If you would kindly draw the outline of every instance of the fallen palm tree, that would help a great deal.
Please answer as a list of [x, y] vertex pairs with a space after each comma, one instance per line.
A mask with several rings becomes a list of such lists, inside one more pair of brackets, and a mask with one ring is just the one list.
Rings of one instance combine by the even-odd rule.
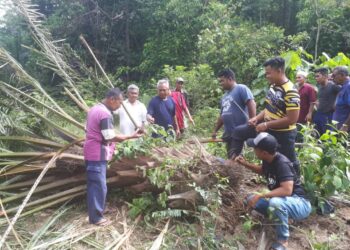
[[[30, 215], [47, 208], [56, 206], [77, 199], [82, 199], [86, 192], [84, 160], [82, 152], [82, 146], [84, 135], [84, 117], [78, 108], [86, 112], [89, 108], [78, 90], [79, 75], [65, 61], [65, 50], [50, 40], [50, 35], [41, 25], [41, 15], [31, 7], [27, 1], [14, 1], [18, 9], [24, 17], [40, 50], [31, 48], [32, 53], [36, 53], [43, 57], [42, 65], [52, 70], [63, 79], [61, 93], [66, 94], [63, 98], [71, 104], [75, 104], [76, 109], [66, 108], [71, 105], [63, 105], [46, 91], [40, 82], [28, 74], [20, 64], [5, 50], [0, 48], [1, 69], [11, 74], [10, 82], [0, 81], [0, 90], [4, 97], [3, 102], [7, 109], [6, 124], [10, 125], [4, 135], [0, 137], [0, 191], [3, 208], [0, 213], [0, 225], [10, 224], [2, 238], [2, 244], [18, 219]], [[133, 141], [133, 146], [124, 144], [119, 145], [114, 161], [109, 164], [107, 182], [110, 187], [124, 187], [136, 195], [145, 192], [153, 192], [156, 196], [160, 212], [158, 216], [174, 215], [178, 216], [187, 211], [194, 213], [200, 205], [213, 201], [220, 203], [222, 193], [233, 196], [234, 189], [224, 190], [229, 182], [232, 188], [240, 179], [240, 170], [223, 166], [203, 148], [197, 139], [192, 138], [191, 142], [169, 143], [146, 136], [142, 141]], [[37, 126], [33, 127], [29, 121], [35, 119]], [[16, 120], [19, 114], [24, 115], [24, 120]], [[10, 222], [5, 217], [15, 215]], [[215, 198], [211, 197], [213, 189]]]

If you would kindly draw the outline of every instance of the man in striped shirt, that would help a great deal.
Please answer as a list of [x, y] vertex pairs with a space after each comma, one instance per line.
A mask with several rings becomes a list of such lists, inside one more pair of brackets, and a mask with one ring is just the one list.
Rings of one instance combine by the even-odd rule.
[[298, 91], [290, 80], [285, 76], [285, 62], [283, 58], [278, 57], [267, 60], [264, 64], [265, 70], [265, 76], [270, 84], [270, 87], [265, 100], [265, 109], [256, 116], [250, 119], [247, 124], [236, 127], [233, 137], [235, 145], [235, 153], [237, 157], [242, 151], [244, 141], [249, 138], [254, 138], [259, 132], [267, 132], [276, 138], [280, 146], [278, 151], [287, 157], [292, 162], [296, 172], [299, 176], [299, 163], [296, 156], [295, 149], [295, 140], [297, 132], [296, 125], [299, 116], [300, 106], [300, 97]]

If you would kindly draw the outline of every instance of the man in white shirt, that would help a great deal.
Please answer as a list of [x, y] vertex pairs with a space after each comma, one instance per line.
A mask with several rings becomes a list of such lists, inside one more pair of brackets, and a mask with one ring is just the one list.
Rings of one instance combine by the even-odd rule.
[[[146, 123], [146, 120], [147, 110], [144, 104], [139, 101], [138, 100], [139, 92], [139, 88], [134, 84], [132, 84], [128, 86], [127, 91], [127, 100], [123, 101], [123, 103], [136, 123], [138, 127], [138, 128], [143, 129]], [[134, 134], [135, 130], [135, 127], [123, 107], [122, 107], [116, 111], [115, 114], [119, 114], [120, 120], [120, 133], [126, 135], [130, 135]]]

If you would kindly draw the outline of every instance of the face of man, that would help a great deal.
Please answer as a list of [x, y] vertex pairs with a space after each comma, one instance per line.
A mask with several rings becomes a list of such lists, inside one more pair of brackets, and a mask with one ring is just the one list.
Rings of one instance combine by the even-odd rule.
[[222, 88], [225, 90], [230, 90], [232, 87], [233, 86], [232, 81], [231, 79], [224, 77], [219, 77], [219, 79], [218, 79]]
[[333, 71], [332, 77], [334, 82], [337, 84], [341, 85], [344, 84], [345, 80], [346, 82], [346, 76], [342, 74], [335, 70], [336, 71]]
[[265, 68], [265, 76], [268, 81], [270, 84], [274, 84], [280, 82], [283, 77], [283, 73], [281, 69], [277, 69], [270, 67], [272, 66], [268, 66], [266, 67]]
[[181, 91], [181, 90], [183, 86], [183, 82], [179, 81], [181, 82], [176, 82], [176, 89], [177, 91]]
[[134, 103], [138, 98], [139, 94], [139, 91], [135, 89], [131, 89], [129, 90], [128, 91], [127, 96], [130, 103]]
[[169, 94], [169, 87], [166, 86], [166, 84], [160, 84], [157, 89], [158, 91], [158, 96], [162, 99], [166, 99], [166, 98]]
[[296, 82], [297, 82], [299, 86], [301, 86], [305, 83], [306, 79], [305, 76], [301, 75], [302, 74], [297, 74], [296, 77]]
[[316, 73], [315, 74], [315, 79], [317, 83], [321, 85], [325, 85], [327, 83], [328, 79], [328, 75], [324, 75], [318, 72]]
[[123, 100], [123, 96], [121, 95], [118, 97], [112, 97], [107, 99], [108, 107], [113, 111], [117, 110], [122, 104]]

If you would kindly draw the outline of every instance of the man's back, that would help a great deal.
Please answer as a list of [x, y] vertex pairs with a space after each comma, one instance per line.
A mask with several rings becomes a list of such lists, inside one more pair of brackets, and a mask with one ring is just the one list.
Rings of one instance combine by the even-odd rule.
[[335, 111], [333, 117], [333, 119], [339, 122], [340, 123], [338, 126], [342, 125], [348, 117], [350, 113], [350, 80], [347, 80], [343, 85], [340, 91], [337, 96], [335, 106]]

